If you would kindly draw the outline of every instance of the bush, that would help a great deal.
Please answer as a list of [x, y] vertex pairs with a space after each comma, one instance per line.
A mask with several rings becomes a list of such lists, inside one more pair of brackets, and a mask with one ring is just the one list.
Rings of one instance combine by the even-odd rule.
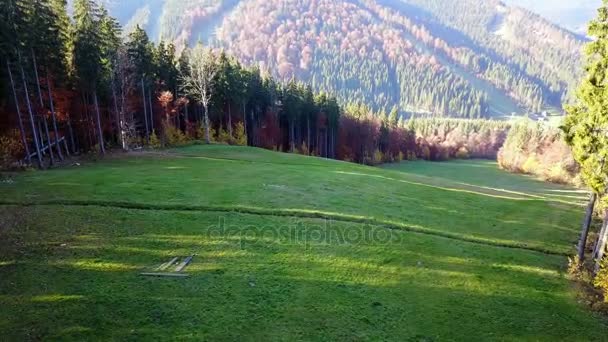
[[165, 142], [167, 146], [180, 146], [186, 144], [189, 140], [187, 136], [179, 129], [169, 124], [165, 124], [164, 127], [165, 138]]
[[525, 163], [523, 164], [521, 168], [524, 173], [531, 174], [539, 174], [541, 171], [539, 162], [535, 154], [531, 154], [533, 155], [528, 156]]
[[384, 155], [380, 150], [376, 149], [373, 156], [372, 163], [373, 165], [377, 165], [383, 163], [384, 161]]
[[234, 144], [240, 146], [246, 146], [247, 144], [247, 135], [245, 131], [244, 125], [242, 122], [238, 122], [235, 127], [234, 132]]
[[309, 155], [308, 147], [306, 142], [303, 142], [300, 148], [296, 148], [296, 152], [299, 154], [304, 155]]
[[595, 278], [593, 283], [597, 288], [601, 290], [604, 296], [604, 301], [608, 301], [608, 259], [604, 259], [601, 263], [600, 271], [597, 274]]
[[153, 130], [149, 140], [148, 147], [155, 149], [157, 149], [161, 147], [161, 142], [156, 134], [155, 130]]
[[[203, 127], [199, 127], [196, 131], [196, 137], [198, 140], [205, 141], [205, 128]], [[216, 142], [216, 130], [211, 127], [209, 128], [210, 142], [212, 143]]]
[[22, 143], [20, 134], [18, 130], [9, 130], [6, 135], [0, 136], [0, 168], [9, 168], [13, 164], [19, 160], [24, 154], [24, 148]]
[[216, 141], [223, 144], [231, 144], [233, 143], [233, 139], [230, 135], [228, 131], [224, 129], [222, 129], [218, 132]]
[[469, 153], [466, 147], [460, 147], [457, 151], [455, 155], [455, 158], [460, 159], [469, 159], [470, 157]]

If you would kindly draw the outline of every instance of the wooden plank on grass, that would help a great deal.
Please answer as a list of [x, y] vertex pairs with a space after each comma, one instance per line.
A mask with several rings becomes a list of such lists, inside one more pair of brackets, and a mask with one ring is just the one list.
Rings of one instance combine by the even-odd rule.
[[140, 275], [144, 276], [163, 277], [176, 277], [180, 278], [189, 277], [189, 275], [185, 273], [157, 273], [151, 272], [149, 273], [140, 273]]
[[165, 270], [174, 264], [178, 261], [178, 257], [174, 257], [173, 259], [167, 262], [162, 264], [162, 265], [157, 268], [157, 271], [163, 271]]
[[188, 257], [180, 264], [180, 266], [179, 264], [175, 270], [175, 272], [180, 272], [192, 261], [193, 257], [193, 255]]

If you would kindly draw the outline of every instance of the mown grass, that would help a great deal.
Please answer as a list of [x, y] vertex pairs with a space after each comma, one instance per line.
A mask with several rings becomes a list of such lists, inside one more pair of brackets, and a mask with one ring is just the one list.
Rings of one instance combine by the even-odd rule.
[[[582, 211], [574, 198], [544, 196], [553, 193], [564, 194], [569, 189], [499, 172], [493, 165], [478, 161], [439, 164], [405, 163], [388, 170], [246, 148], [194, 146], [160, 155], [130, 156], [78, 167], [21, 174], [0, 188], [0, 283], [0, 334], [7, 339], [88, 340], [92, 339], [199, 340], [489, 340], [603, 340], [607, 331], [605, 323], [576, 302], [576, 295], [564, 274], [565, 257], [538, 252], [571, 253]], [[137, 275], [175, 255], [197, 254], [188, 279], [149, 279]], [[504, 243], [536, 250], [497, 247]]]

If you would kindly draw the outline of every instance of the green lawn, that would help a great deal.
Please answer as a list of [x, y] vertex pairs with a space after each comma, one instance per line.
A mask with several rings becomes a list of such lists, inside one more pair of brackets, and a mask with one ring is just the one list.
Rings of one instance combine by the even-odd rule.
[[[100, 162], [41, 172], [28, 172], [0, 184], [0, 331], [1, 340], [80, 340], [103, 339], [130, 340], [410, 340], [414, 341], [473, 340], [603, 340], [608, 332], [606, 322], [577, 302], [575, 293], [565, 275], [566, 255], [572, 253], [583, 211], [578, 204], [586, 195], [574, 190], [499, 171], [493, 163], [478, 161], [442, 163], [415, 162], [376, 168], [249, 148], [217, 146], [193, 146], [164, 153], [109, 158]], [[140, 277], [139, 273], [178, 255], [196, 254], [187, 279], [159, 279]]]

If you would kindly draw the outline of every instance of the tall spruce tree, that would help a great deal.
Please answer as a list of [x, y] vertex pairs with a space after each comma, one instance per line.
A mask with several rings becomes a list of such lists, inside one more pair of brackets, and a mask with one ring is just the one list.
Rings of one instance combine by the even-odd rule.
[[[574, 156], [581, 167], [581, 176], [594, 194], [591, 198], [588, 208], [587, 217], [591, 215], [596, 197], [605, 198], [608, 184], [608, 84], [608, 0], [604, 0], [603, 5], [598, 11], [598, 17], [590, 23], [588, 33], [595, 39], [586, 46], [586, 74], [577, 92], [577, 103], [566, 107], [568, 115], [562, 128], [565, 133], [567, 142], [572, 146]], [[605, 208], [604, 228], [600, 234], [594, 255], [598, 267], [604, 255], [608, 231], [605, 227], [608, 220], [608, 208]], [[584, 222], [578, 249], [578, 255], [582, 260], [586, 243], [590, 219], [586, 218]]]
[[95, 110], [97, 135], [100, 154], [105, 154], [104, 140], [99, 109], [97, 90], [103, 76], [103, 68], [102, 64], [103, 52], [102, 50], [103, 46], [99, 26], [99, 9], [93, 0], [76, 0], [74, 4], [74, 50], [73, 54], [75, 73], [79, 84], [83, 92], [84, 104], [86, 108], [91, 104], [91, 100]]

